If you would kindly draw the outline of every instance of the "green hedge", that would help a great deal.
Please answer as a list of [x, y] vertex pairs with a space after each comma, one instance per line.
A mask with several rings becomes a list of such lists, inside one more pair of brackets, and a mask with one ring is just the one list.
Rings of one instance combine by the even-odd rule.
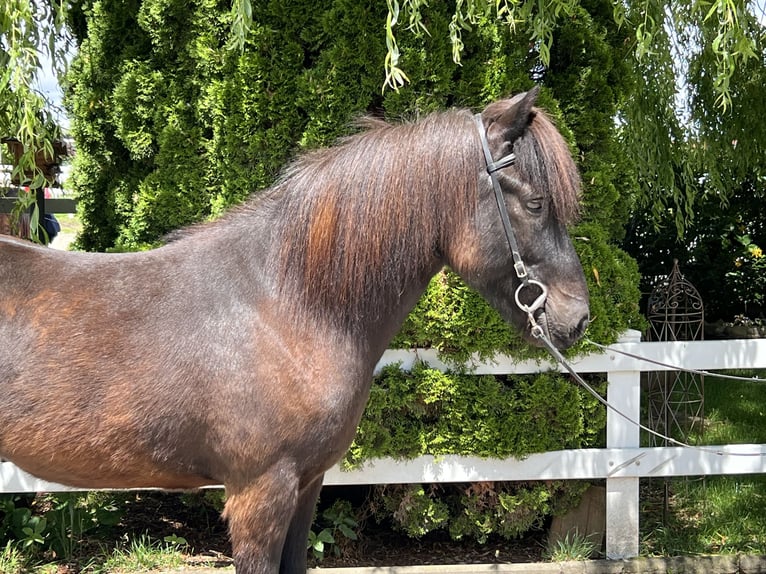
[[522, 457], [535, 452], [593, 446], [601, 443], [605, 420], [605, 410], [592, 396], [565, 378], [553, 373], [542, 374], [534, 377], [520, 376], [501, 377], [443, 372], [418, 364], [409, 372], [403, 372], [397, 367], [387, 367], [377, 378], [372, 390], [369, 404], [358, 429], [356, 437], [344, 460], [345, 466], [354, 466], [370, 458], [385, 457], [410, 458], [425, 454], [461, 454], [495, 458]]
[[[464, 35], [465, 49], [461, 66], [452, 63], [448, 29], [454, 5], [433, 2], [424, 18], [430, 34], [398, 33], [401, 61], [412, 82], [398, 91], [383, 91], [385, 0], [271, 1], [253, 3], [253, 28], [243, 53], [227, 51], [231, 3], [221, 0], [96, 0], [84, 11], [72, 10], [80, 50], [70, 72], [67, 100], [78, 150], [73, 177], [84, 228], [77, 242], [86, 250], [144, 249], [175, 228], [220, 214], [224, 209], [272, 183], [285, 163], [302, 149], [326, 145], [350, 131], [353, 118], [369, 113], [396, 121], [452, 106], [479, 108], [491, 101], [542, 83], [540, 105], [547, 109], [569, 142], [584, 178], [584, 221], [572, 231], [590, 286], [592, 323], [587, 335], [600, 343], [612, 342], [624, 328], [640, 326], [637, 266], [613, 244], [621, 238], [634, 186], [630, 160], [619, 147], [614, 119], [618, 104], [628, 93], [633, 80], [622, 56], [629, 49], [630, 30], [615, 28], [609, 1], [584, 2], [556, 29], [550, 67], [543, 69], [526, 35], [511, 36], [503, 25], [486, 19]], [[522, 456], [537, 451], [599, 444], [604, 413], [565, 377], [547, 374], [536, 377], [474, 377], [460, 372], [444, 374], [419, 366], [411, 374], [388, 369], [375, 381], [369, 406], [345, 463], [354, 465], [374, 456], [406, 457], [424, 453], [471, 453], [486, 456]], [[514, 535], [569, 504], [580, 487], [572, 483], [464, 487], [462, 494], [445, 488], [387, 489], [384, 504], [408, 532], [418, 534], [439, 524], [456, 536]], [[447, 270], [436, 277], [392, 345], [436, 347], [455, 366], [472, 356], [489, 357], [500, 350], [522, 358], [542, 354], [526, 346], [484, 301]], [[405, 512], [402, 502], [412, 500], [431, 510]], [[584, 351], [583, 343], [570, 352]]]

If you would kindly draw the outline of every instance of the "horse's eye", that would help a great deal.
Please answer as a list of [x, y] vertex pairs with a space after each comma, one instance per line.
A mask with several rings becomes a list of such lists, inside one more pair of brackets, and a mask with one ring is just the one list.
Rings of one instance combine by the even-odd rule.
[[526, 206], [529, 211], [533, 213], [538, 213], [542, 211], [544, 204], [543, 198], [535, 198], [527, 201]]

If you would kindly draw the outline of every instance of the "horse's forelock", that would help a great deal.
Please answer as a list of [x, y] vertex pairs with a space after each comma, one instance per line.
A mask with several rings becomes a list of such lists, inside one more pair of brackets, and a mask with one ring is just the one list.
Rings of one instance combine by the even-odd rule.
[[517, 157], [519, 169], [526, 172], [527, 177], [552, 201], [556, 217], [565, 224], [573, 223], [578, 219], [580, 212], [581, 183], [579, 173], [573, 159], [568, 145], [553, 123], [542, 110], [535, 109], [535, 114], [524, 137], [514, 143], [514, 151]]
[[[510, 143], [517, 158], [517, 166], [534, 186], [552, 200], [556, 217], [566, 224], [576, 221], [579, 216], [580, 190], [580, 180], [578, 171], [572, 159], [570, 150], [566, 142], [554, 124], [545, 112], [538, 108], [532, 108], [532, 113], [526, 130], [522, 136]], [[502, 116], [512, 107], [520, 102], [527, 94], [521, 93], [509, 99], [496, 101], [488, 105], [481, 115], [490, 123]]]

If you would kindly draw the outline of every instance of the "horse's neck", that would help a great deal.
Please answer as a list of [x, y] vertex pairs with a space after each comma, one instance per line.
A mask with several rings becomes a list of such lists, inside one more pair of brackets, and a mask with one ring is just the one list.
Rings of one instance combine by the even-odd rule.
[[[437, 237], [424, 237], [421, 233], [434, 233], [435, 228], [416, 221], [408, 234], [391, 235], [386, 242], [379, 241], [381, 234], [387, 233], [381, 226], [380, 219], [341, 222], [335, 232], [334, 249], [326, 253], [323, 261], [312, 260], [310, 240], [312, 230], [310, 226], [300, 235], [302, 241], [296, 240], [293, 226], [303, 223], [289, 220], [298, 216], [289, 210], [290, 201], [288, 197], [284, 202], [272, 201], [269, 209], [259, 212], [259, 217], [266, 216], [259, 223], [261, 237], [270, 241], [270, 261], [284, 266], [279, 274], [281, 303], [292, 315], [325, 323], [360, 337], [371, 336], [386, 345], [395, 334], [424, 291], [430, 279], [444, 265], [436, 253]], [[278, 215], [288, 220], [276, 226], [268, 224], [267, 219]], [[365, 263], [345, 266], [342, 262], [355, 259]], [[285, 269], [285, 253], [291, 254]], [[278, 233], [279, 228], [288, 229], [290, 233]], [[310, 266], [311, 270], [307, 272], [300, 268]], [[420, 246], [417, 253], [412, 246]], [[433, 206], [432, 214], [439, 206]]]

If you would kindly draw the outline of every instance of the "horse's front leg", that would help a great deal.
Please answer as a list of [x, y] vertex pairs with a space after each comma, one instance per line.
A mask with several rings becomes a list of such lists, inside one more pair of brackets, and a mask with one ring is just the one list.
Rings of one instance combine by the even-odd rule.
[[295, 511], [298, 498], [298, 479], [291, 465], [278, 464], [253, 482], [243, 485], [227, 485], [227, 500], [224, 510], [224, 516], [228, 524], [237, 574], [278, 574], [282, 551], [290, 524]]
[[280, 574], [305, 574], [307, 569], [307, 544], [308, 536], [313, 519], [316, 504], [322, 485], [323, 475], [319, 475], [314, 481], [303, 487], [300, 491], [294, 514], [288, 531], [281, 557]]

